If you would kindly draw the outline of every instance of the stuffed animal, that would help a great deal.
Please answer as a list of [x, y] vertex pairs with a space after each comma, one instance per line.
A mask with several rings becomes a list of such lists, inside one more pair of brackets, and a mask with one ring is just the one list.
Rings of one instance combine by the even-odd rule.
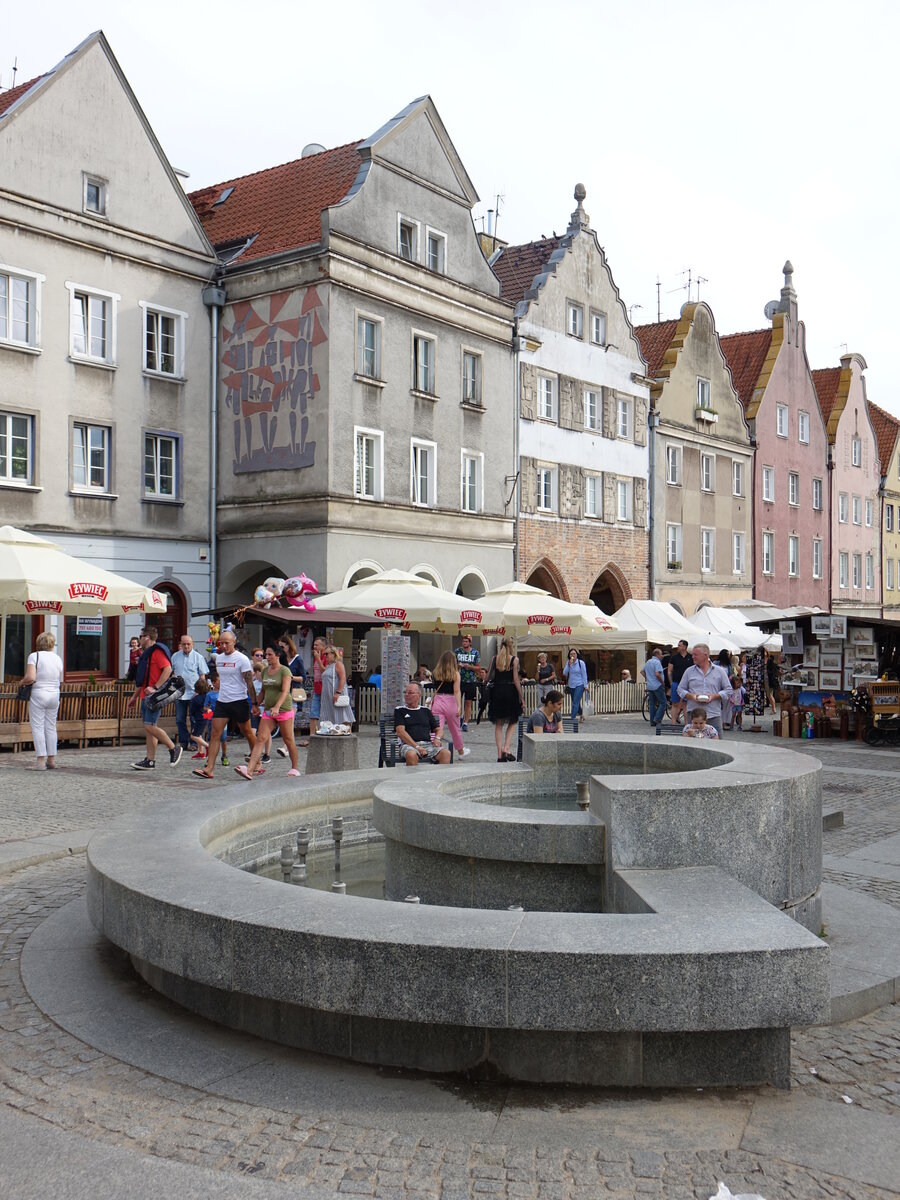
[[309, 599], [309, 595], [318, 594], [318, 588], [314, 581], [307, 577], [304, 573], [285, 579], [281, 594], [283, 598], [291, 607], [301, 607], [310, 612], [315, 611], [316, 606], [314, 602]]
[[221, 633], [221, 627], [219, 623], [211, 621], [208, 624], [209, 635], [207, 641], [207, 651], [216, 651], [218, 644], [218, 640]]
[[277, 599], [276, 594], [269, 589], [264, 585], [260, 585], [255, 589], [254, 596], [254, 604], [261, 607], [268, 607]]

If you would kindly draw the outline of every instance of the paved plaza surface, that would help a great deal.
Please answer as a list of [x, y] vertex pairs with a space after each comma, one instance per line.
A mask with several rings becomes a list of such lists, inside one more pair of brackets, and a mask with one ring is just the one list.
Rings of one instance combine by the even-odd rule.
[[[791, 1092], [767, 1088], [641, 1093], [474, 1083], [379, 1070], [285, 1049], [205, 1023], [151, 993], [116, 949], [97, 940], [89, 973], [64, 931], [88, 928], [82, 907], [86, 844], [92, 830], [145, 803], [183, 801], [211, 786], [191, 778], [189, 758], [173, 769], [161, 754], [155, 773], [131, 771], [142, 746], [61, 751], [59, 772], [26, 772], [29, 755], [0, 754], [0, 1198], [157, 1196], [164, 1188], [174, 1197], [374, 1196], [392, 1200], [475, 1200], [494, 1196], [543, 1200], [647, 1196], [678, 1200], [713, 1196], [720, 1179], [735, 1193], [757, 1193], [766, 1199], [900, 1196], [900, 1005], [892, 1004], [840, 1024], [794, 1031]], [[829, 888], [863, 905], [860, 911], [900, 922], [900, 803], [897, 798], [898, 752], [831, 740], [786, 746], [821, 759], [826, 808], [841, 807], [845, 824], [824, 834], [826, 935]], [[650, 732], [640, 717], [591, 718], [588, 730], [611, 736]], [[473, 761], [496, 762], [491, 728], [484, 724], [469, 735]], [[360, 766], [376, 765], [377, 737], [365, 728], [360, 739]], [[38, 942], [53, 971], [35, 987]], [[227, 787], [248, 788], [231, 770], [219, 768], [216, 780]], [[760, 748], [783, 744], [769, 735], [741, 734]], [[52, 992], [60, 1001], [53, 1020], [40, 1005]], [[284, 775], [289, 764], [277, 757], [269, 770]], [[866, 954], [878, 957], [877, 927]]]

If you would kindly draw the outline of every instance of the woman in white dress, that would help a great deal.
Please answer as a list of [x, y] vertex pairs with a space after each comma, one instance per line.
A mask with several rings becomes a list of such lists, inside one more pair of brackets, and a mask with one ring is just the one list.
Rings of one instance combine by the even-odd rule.
[[341, 705], [336, 702], [338, 696], [347, 695], [347, 680], [345, 667], [334, 645], [327, 645], [323, 655], [324, 668], [322, 678], [322, 690], [320, 719], [335, 724], [354, 724], [355, 718], [352, 709], [346, 704]]
[[64, 671], [63, 661], [55, 652], [56, 639], [52, 633], [45, 631], [38, 635], [36, 642], [36, 651], [28, 655], [23, 684], [33, 683], [29, 704], [29, 717], [36, 756], [35, 762], [27, 768], [34, 770], [55, 769], [57, 748], [57, 716], [60, 700], [60, 686]]

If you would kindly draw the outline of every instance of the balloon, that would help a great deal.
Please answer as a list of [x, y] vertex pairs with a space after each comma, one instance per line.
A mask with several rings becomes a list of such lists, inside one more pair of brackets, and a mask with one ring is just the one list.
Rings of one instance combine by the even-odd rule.
[[284, 578], [276, 577], [269, 577], [264, 581], [262, 586], [272, 592], [275, 597], [280, 596], [285, 582]]

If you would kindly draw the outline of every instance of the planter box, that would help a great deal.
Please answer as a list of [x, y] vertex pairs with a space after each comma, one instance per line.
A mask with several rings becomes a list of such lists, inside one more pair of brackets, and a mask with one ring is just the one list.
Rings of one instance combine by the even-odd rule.
[[695, 419], [710, 423], [714, 423], [718, 421], [718, 413], [712, 410], [697, 406], [694, 413]]

